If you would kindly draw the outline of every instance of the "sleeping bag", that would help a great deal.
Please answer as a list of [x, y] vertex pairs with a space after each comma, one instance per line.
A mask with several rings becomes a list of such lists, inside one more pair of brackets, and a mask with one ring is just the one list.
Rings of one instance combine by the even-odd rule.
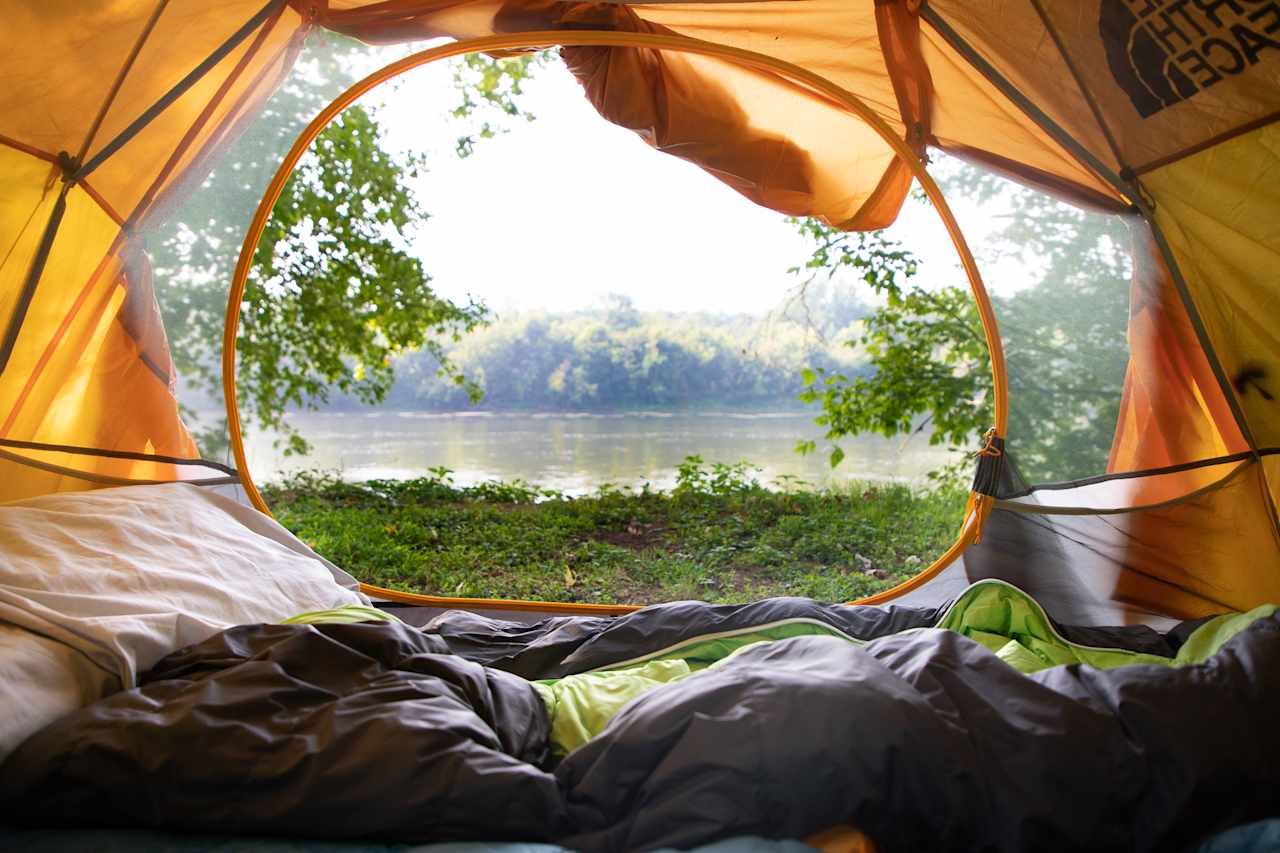
[[391, 620], [238, 626], [166, 657], [131, 690], [119, 692], [48, 727], [25, 742], [0, 769], [0, 799], [8, 822], [162, 828], [230, 834], [404, 841], [542, 839], [587, 852], [685, 848], [734, 835], [801, 838], [842, 822], [860, 828], [884, 851], [1162, 850], [1186, 848], [1227, 827], [1280, 813], [1280, 617], [1273, 606], [1186, 624], [1164, 634], [1143, 627], [1075, 628], [1057, 625], [1026, 595], [1002, 581], [984, 581], [937, 609], [829, 606], [802, 599], [774, 599], [743, 606], [660, 604], [617, 619], [552, 618], [524, 625], [450, 611], [420, 630]]

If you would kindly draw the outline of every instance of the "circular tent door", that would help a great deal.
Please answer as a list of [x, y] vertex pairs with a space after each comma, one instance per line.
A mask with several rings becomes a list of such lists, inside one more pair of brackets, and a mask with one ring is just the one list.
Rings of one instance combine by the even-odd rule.
[[[607, 31], [578, 30], [574, 31], [539, 31], [491, 36], [460, 41], [419, 52], [383, 67], [351, 86], [322, 110], [298, 136], [261, 198], [242, 245], [228, 298], [224, 329], [222, 369], [229, 434], [241, 481], [252, 504], [265, 514], [272, 514], [250, 475], [243, 439], [235, 385], [235, 351], [240, 312], [255, 249], [285, 184], [311, 143], [341, 112], [370, 90], [415, 68], [467, 53], [562, 47], [627, 47], [686, 53], [725, 60], [787, 82], [824, 98], [833, 109], [840, 110], [867, 124], [910, 169], [938, 213], [958, 254], [978, 308], [986, 339], [993, 378], [993, 427], [980, 454], [979, 476], [968, 502], [957, 541], [923, 571], [898, 586], [852, 603], [873, 604], [884, 602], [916, 589], [951, 565], [970, 543], [977, 541], [993, 500], [989, 461], [998, 460], [1008, 417], [1007, 384], [1002, 343], [988, 295], [967, 242], [943, 194], [914, 150], [857, 96], [821, 76], [789, 63], [750, 51], [703, 42], [681, 36]], [[505, 599], [479, 599], [413, 594], [362, 584], [364, 591], [376, 597], [424, 606], [611, 614], [630, 612], [639, 606], [539, 602]]]

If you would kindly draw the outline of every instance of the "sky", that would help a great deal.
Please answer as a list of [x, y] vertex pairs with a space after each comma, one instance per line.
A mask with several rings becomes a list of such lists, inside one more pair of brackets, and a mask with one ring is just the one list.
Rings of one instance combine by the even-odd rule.
[[[365, 103], [375, 105], [390, 148], [428, 152], [429, 168], [414, 187], [431, 219], [412, 239], [412, 251], [422, 258], [438, 292], [451, 298], [478, 297], [497, 310], [569, 310], [598, 304], [606, 293], [625, 293], [640, 310], [765, 313], [778, 305], [797, 281], [787, 270], [809, 258], [805, 242], [782, 215], [755, 205], [690, 163], [654, 151], [631, 132], [604, 121], [587, 102], [574, 78], [556, 62], [538, 73], [519, 103], [537, 120], [511, 124], [511, 131], [476, 143], [474, 155], [462, 160], [451, 153], [460, 128], [446, 117], [456, 98], [448, 66], [443, 61], [414, 71], [368, 95]], [[921, 259], [921, 282], [963, 284], [956, 254], [930, 204], [910, 201], [890, 233]], [[990, 228], [991, 213], [952, 201], [977, 255]], [[1017, 289], [1017, 269], [1006, 262], [983, 269], [993, 292]]]

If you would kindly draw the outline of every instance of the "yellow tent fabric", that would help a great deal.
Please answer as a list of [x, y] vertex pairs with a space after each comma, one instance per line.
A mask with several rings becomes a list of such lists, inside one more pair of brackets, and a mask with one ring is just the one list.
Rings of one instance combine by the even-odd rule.
[[[1272, 328], [1280, 263], [1280, 5], [1249, 0], [1159, 4], [1138, 0], [732, 0], [728, 2], [576, 3], [547, 0], [120, 0], [106, 5], [50, 0], [9, 9], [0, 107], [0, 500], [99, 485], [182, 478], [221, 483], [234, 473], [199, 460], [172, 396], [174, 377], [140, 235], [192, 192], [291, 69], [308, 32], [322, 27], [378, 43], [566, 28], [669, 34], [750, 50], [800, 66], [854, 93], [919, 151], [944, 150], [1086, 206], [1136, 216], [1129, 363], [1109, 471], [1116, 474], [1187, 465], [1171, 493], [1167, 477], [1138, 478], [1126, 506], [1177, 505], [1129, 516], [1109, 596], [1151, 611], [1194, 615], [1227, 605], [1246, 609], [1280, 591], [1280, 528], [1275, 517], [1280, 439], [1280, 334]], [[843, 229], [872, 229], [892, 223], [910, 186], [910, 173], [876, 134], [814, 92], [770, 74], [711, 58], [631, 47], [574, 47], [562, 55], [601, 115], [638, 133], [656, 149], [694, 162], [751, 200], [786, 213], [821, 217]], [[1246, 470], [1205, 484], [1223, 456]], [[1213, 486], [1213, 517], [1195, 509], [1197, 490]]]

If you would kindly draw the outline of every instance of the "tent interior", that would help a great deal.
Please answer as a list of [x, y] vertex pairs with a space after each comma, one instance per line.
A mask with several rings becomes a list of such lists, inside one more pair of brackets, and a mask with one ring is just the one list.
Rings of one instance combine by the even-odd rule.
[[[116, 828], [93, 843], [128, 849], [216, 849], [221, 836], [304, 839], [345, 851], [401, 842], [547, 843], [570, 849], [914, 850], [1133, 849], [1263, 850], [1280, 836], [1280, 743], [1265, 709], [1280, 696], [1280, 338], [1274, 328], [1280, 248], [1280, 4], [1250, 0], [1005, 0], [740, 0], [576, 3], [551, 0], [129, 0], [89, 4], [57, 0], [9, 10], [0, 112], [0, 670], [10, 720], [0, 731], [0, 842], [25, 849], [77, 849], [87, 828]], [[507, 56], [553, 48], [602, 119], [633, 131], [657, 152], [689, 161], [759, 206], [854, 232], [891, 226], [914, 185], [927, 194], [954, 243], [982, 318], [993, 377], [991, 421], [956, 544], [907, 582], [855, 603], [776, 599], [738, 606], [677, 602], [646, 607], [424, 596], [363, 585], [275, 523], [249, 472], [235, 390], [237, 328], [253, 254], [284, 183], [319, 133], [361, 96], [422, 65], [476, 52]], [[1046, 482], [1031, 453], [1019, 391], [1072, 365], [1031, 365], [1005, 338], [963, 230], [929, 173], [930, 155], [959, 158], [1071, 204], [1123, 219], [1130, 237], [1124, 382], [1110, 451]], [[227, 305], [220, 359], [234, 464], [203, 458], [184, 420], [149, 247], [178, 214], [218, 207], [233, 228], [209, 281]], [[290, 115], [274, 97], [336, 34], [372, 45], [369, 76], [335, 85], [318, 114]], [[239, 138], [258, 132], [275, 147], [232, 200], [209, 197], [206, 179]]]

